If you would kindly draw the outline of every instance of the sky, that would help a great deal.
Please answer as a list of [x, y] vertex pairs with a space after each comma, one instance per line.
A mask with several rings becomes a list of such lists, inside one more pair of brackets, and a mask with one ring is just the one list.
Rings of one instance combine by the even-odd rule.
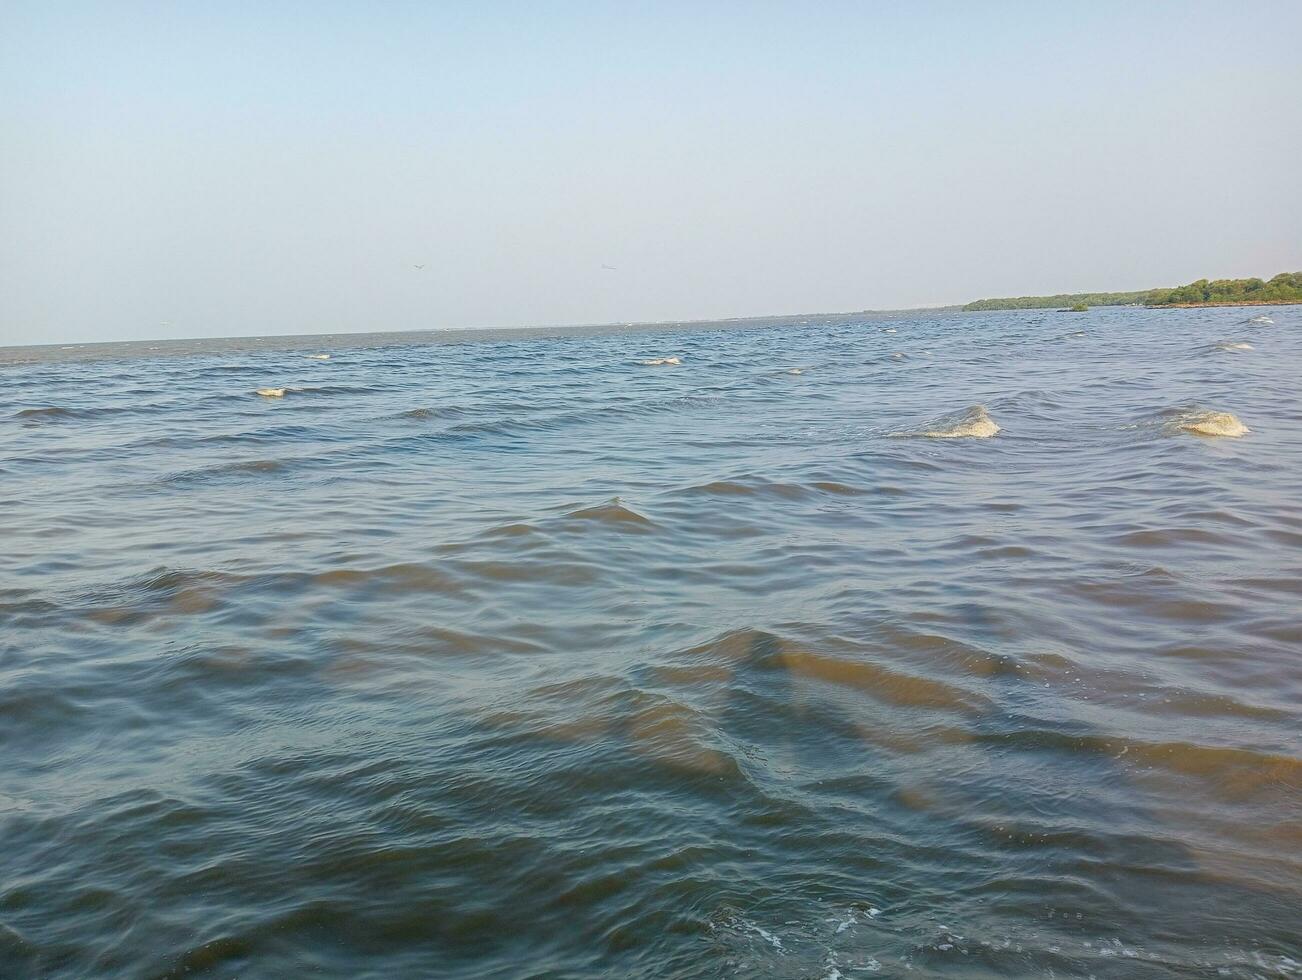
[[676, 320], [952, 304], [986, 296], [1137, 288], [1302, 270], [1302, 2], [854, 2], [572, 3], [110, 2], [0, 0], [0, 344]]

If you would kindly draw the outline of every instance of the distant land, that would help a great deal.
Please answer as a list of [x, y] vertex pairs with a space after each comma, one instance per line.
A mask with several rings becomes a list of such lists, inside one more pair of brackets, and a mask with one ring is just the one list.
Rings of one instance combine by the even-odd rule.
[[1302, 272], [1279, 274], [1266, 281], [1258, 278], [1209, 280], [1202, 279], [1177, 288], [1164, 287], [1130, 292], [1106, 292], [982, 299], [961, 306], [961, 310], [970, 311], [1136, 305], [1152, 307], [1236, 306], [1302, 304]]

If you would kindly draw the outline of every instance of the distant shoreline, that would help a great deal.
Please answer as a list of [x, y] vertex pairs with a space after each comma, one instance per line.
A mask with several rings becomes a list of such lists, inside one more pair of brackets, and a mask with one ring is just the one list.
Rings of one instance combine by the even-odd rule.
[[961, 308], [968, 312], [998, 310], [1033, 309], [1060, 309], [1064, 307], [1129, 306], [1190, 308], [1224, 306], [1284, 305], [1302, 304], [1302, 272], [1278, 274], [1267, 281], [1259, 278], [1207, 280], [1203, 279], [1175, 288], [1163, 287], [1138, 291], [1081, 293], [980, 299], [966, 304]]
[[[40, 351], [79, 351], [71, 357], [83, 359], [87, 354], [126, 357], [191, 353], [200, 347], [213, 355], [222, 351], [323, 349], [364, 341], [368, 344], [458, 344], [469, 342], [524, 340], [532, 338], [587, 336], [609, 333], [636, 334], [668, 333], [703, 327], [721, 329], [802, 325], [811, 321], [861, 317], [882, 320], [920, 316], [987, 314], [994, 312], [1078, 312], [1065, 303], [1081, 302], [1089, 308], [1130, 308], [1134, 310], [1188, 310], [1192, 308], [1230, 306], [1302, 306], [1302, 299], [1218, 299], [1181, 303], [1099, 302], [1100, 294], [1082, 293], [1008, 299], [981, 299], [966, 306], [919, 306], [888, 310], [852, 310], [837, 312], [811, 312], [685, 320], [645, 320], [623, 323], [543, 324], [526, 327], [445, 327], [402, 329], [398, 331], [344, 331], [337, 333], [274, 333], [208, 337], [161, 337], [108, 341], [65, 341], [60, 344], [0, 344], [0, 367], [44, 360]], [[1139, 297], [1139, 293], [1121, 294], [1112, 297]], [[1010, 303], [1006, 306], [987, 306], [987, 303]], [[1035, 305], [1018, 305], [1033, 300]]]
[[1145, 308], [1151, 309], [1178, 308], [1229, 307], [1274, 306], [1302, 305], [1302, 300], [1262, 300], [1260, 301], [1212, 301], [1179, 303], [1157, 304]]

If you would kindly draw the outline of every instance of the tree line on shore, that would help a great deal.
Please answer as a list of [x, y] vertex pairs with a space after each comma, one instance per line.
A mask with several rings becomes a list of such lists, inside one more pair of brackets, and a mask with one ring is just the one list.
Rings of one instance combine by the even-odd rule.
[[983, 299], [966, 304], [961, 308], [968, 311], [1102, 306], [1139, 305], [1155, 307], [1191, 304], [1207, 304], [1302, 303], [1302, 272], [1280, 273], [1267, 281], [1259, 278], [1209, 280], [1203, 279], [1175, 288], [1156, 288], [1142, 291], [1086, 293]]

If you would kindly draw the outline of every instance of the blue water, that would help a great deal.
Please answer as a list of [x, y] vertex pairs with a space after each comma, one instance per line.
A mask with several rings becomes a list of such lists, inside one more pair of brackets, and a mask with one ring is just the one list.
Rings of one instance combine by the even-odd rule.
[[[0, 349], [0, 977], [1049, 977], [1293, 977], [1302, 974], [1302, 752], [1302, 307], [828, 317], [654, 328], [147, 343]], [[1185, 427], [1206, 412], [1232, 413], [1246, 434], [1202, 436]], [[999, 428], [987, 438], [960, 437], [975, 405]]]

